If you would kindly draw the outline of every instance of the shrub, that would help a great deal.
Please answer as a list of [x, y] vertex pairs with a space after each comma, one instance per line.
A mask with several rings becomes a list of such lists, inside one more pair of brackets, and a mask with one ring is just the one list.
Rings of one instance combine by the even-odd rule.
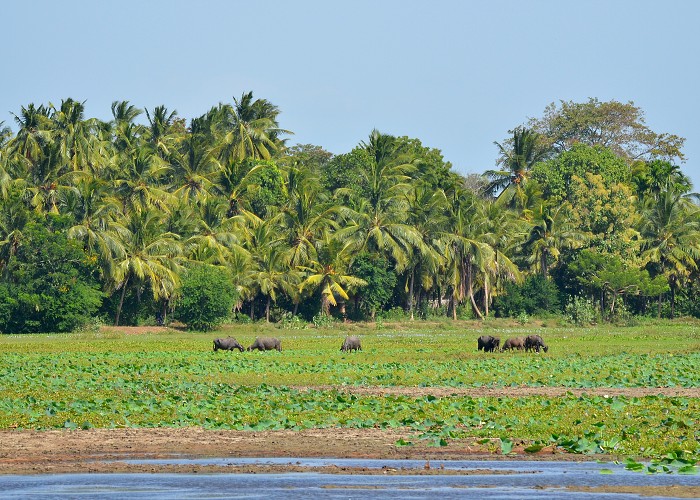
[[565, 307], [564, 316], [566, 321], [577, 326], [585, 326], [595, 324], [598, 316], [595, 306], [591, 300], [580, 296], [574, 296]]
[[236, 299], [236, 291], [227, 273], [219, 268], [208, 265], [200, 265], [188, 270], [183, 279], [181, 293], [175, 312], [175, 317], [186, 325], [189, 330], [208, 331], [213, 330], [230, 317], [232, 309]]
[[335, 319], [331, 316], [327, 316], [319, 313], [313, 317], [312, 322], [316, 328], [322, 328], [331, 327], [335, 323]]

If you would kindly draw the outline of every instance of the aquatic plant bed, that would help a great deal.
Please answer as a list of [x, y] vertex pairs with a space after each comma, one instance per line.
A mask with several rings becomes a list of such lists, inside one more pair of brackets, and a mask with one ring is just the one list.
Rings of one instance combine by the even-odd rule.
[[[656, 460], [660, 469], [691, 472], [700, 454], [700, 370], [700, 329], [697, 323], [654, 323], [636, 327], [575, 329], [563, 327], [520, 326], [496, 321], [481, 323], [464, 322], [342, 325], [327, 329], [283, 330], [270, 325], [232, 325], [212, 334], [191, 333], [172, 329], [104, 329], [98, 332], [63, 335], [0, 336], [0, 430], [1, 464], [18, 456], [12, 441], [23, 442], [28, 434], [42, 436], [36, 443], [54, 440], [58, 455], [69, 440], [104, 432], [97, 442], [110, 441], [109, 433], [155, 431], [173, 434], [196, 431], [200, 438], [184, 449], [173, 448], [173, 452], [201, 455], [202, 436], [235, 435], [241, 443], [261, 433], [282, 441], [283, 456], [350, 456], [361, 441], [366, 444], [365, 456], [462, 457], [475, 454], [500, 457], [604, 455], [634, 465], [637, 460]], [[482, 353], [475, 348], [478, 335], [523, 336], [533, 333], [543, 336], [551, 348], [548, 353]], [[259, 334], [281, 338], [283, 352], [212, 352], [212, 339], [232, 334], [245, 346]], [[347, 332], [361, 336], [364, 351], [343, 354], [338, 350]], [[258, 455], [234, 446], [228, 449], [240, 456], [272, 456], [267, 440]], [[307, 444], [292, 437], [311, 432], [322, 433]], [[344, 432], [354, 437], [346, 442], [338, 437]], [[86, 455], [93, 448], [83, 442]]]

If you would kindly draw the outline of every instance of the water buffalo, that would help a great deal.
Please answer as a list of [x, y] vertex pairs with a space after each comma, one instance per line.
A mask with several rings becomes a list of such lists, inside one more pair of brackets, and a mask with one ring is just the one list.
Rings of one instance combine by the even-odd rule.
[[484, 350], [484, 352], [493, 352], [499, 349], [500, 342], [500, 338], [488, 335], [478, 337], [478, 350]]
[[281, 352], [281, 342], [279, 339], [271, 337], [264, 337], [260, 338], [256, 338], [253, 344], [246, 349], [249, 351], [257, 350], [264, 351], [275, 349]]
[[530, 351], [533, 350], [539, 353], [541, 348], [545, 353], [548, 351], [548, 347], [544, 342], [542, 338], [538, 335], [530, 335], [525, 338], [524, 346], [526, 351]]
[[223, 350], [231, 350], [238, 349], [242, 352], [246, 349], [233, 337], [230, 336], [226, 338], [220, 338], [214, 339], [213, 344], [213, 350], [216, 351], [220, 349]]
[[503, 343], [502, 351], [511, 350], [523, 350], [525, 346], [525, 338], [509, 338]]
[[362, 350], [361, 345], [360, 338], [357, 336], [349, 336], [345, 338], [340, 350], [344, 352]]

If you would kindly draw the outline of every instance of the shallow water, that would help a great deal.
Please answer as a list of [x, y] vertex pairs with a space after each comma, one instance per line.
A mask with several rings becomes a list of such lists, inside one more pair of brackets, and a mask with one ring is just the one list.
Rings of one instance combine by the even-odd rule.
[[[533, 498], [579, 499], [584, 498], [639, 499], [640, 495], [590, 493], [571, 491], [564, 488], [575, 486], [610, 486], [621, 485], [644, 486], [700, 486], [700, 476], [668, 475], [646, 475], [625, 470], [623, 466], [614, 464], [557, 462], [489, 461], [431, 461], [431, 467], [443, 467], [447, 469], [504, 471], [509, 474], [482, 474], [447, 476], [324, 474], [316, 472], [302, 472], [275, 474], [62, 474], [53, 475], [0, 476], [0, 495], [3, 499], [38, 498], [170, 499], [245, 498], [390, 498], [413, 499], [437, 495], [441, 498], [528, 499]], [[214, 459], [130, 460], [126, 462], [145, 464], [248, 465], [291, 465], [307, 467], [337, 466], [341, 467], [392, 468], [422, 468], [426, 461], [408, 460], [298, 459], [281, 458], [263, 459]], [[602, 469], [608, 469], [613, 473], [601, 474]]]

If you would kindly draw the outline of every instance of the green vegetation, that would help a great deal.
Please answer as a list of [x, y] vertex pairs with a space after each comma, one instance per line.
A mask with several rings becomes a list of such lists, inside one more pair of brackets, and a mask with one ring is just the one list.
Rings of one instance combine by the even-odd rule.
[[208, 265], [202, 265], [190, 269], [183, 280], [182, 289], [182, 296], [176, 310], [178, 320], [182, 321], [189, 329], [203, 331], [207, 331], [215, 329], [229, 317], [235, 300], [235, 290], [225, 271]]
[[[266, 430], [341, 427], [404, 428], [438, 447], [467, 437], [498, 441], [505, 451], [511, 443], [522, 440], [532, 452], [550, 444], [574, 453], [597, 453], [660, 459], [674, 452], [681, 460], [697, 460], [700, 450], [697, 432], [700, 399], [657, 395], [633, 397], [567, 393], [561, 396], [429, 395], [371, 394], [346, 392], [354, 387], [470, 388], [559, 387], [574, 389], [656, 387], [700, 388], [700, 325], [696, 322], [647, 321], [643, 326], [620, 328], [603, 327], [575, 328], [534, 324], [523, 326], [501, 320], [456, 323], [445, 319], [438, 322], [385, 323], [380, 330], [369, 322], [324, 328], [280, 329], [266, 323], [231, 325], [209, 335], [173, 330], [137, 335], [121, 333], [118, 328], [71, 334], [6, 336], [0, 338], [3, 378], [0, 395], [0, 428], [182, 427], [199, 426], [210, 429]], [[518, 352], [487, 355], [475, 349], [478, 335], [521, 336], [536, 333], [543, 336], [551, 348], [548, 354]], [[212, 352], [211, 338], [230, 334], [247, 346], [257, 335], [275, 335], [282, 339], [283, 352]], [[342, 354], [338, 348], [347, 332], [362, 336], [364, 352]]]
[[681, 170], [683, 138], [647, 127], [642, 110], [630, 102], [563, 102], [546, 107], [543, 116], [513, 128], [498, 146], [494, 169], [465, 177], [455, 172], [438, 149], [424, 146], [419, 139], [385, 134], [374, 130], [352, 150], [335, 155], [315, 145], [289, 145], [291, 133], [280, 126], [281, 109], [249, 92], [187, 121], [164, 106], [143, 110], [125, 101], [114, 101], [110, 121], [86, 117], [84, 103], [74, 100], [22, 106], [15, 116], [14, 129], [0, 125], [0, 333], [74, 330], [84, 324], [149, 324], [179, 316], [193, 328], [211, 328], [218, 320], [195, 318], [187, 306], [198, 302], [184, 276], [202, 264], [224, 269], [235, 299], [222, 318], [247, 316], [277, 323], [296, 317], [322, 325], [329, 317], [384, 320], [404, 312], [407, 317], [461, 319], [512, 316], [526, 323], [531, 315], [567, 315], [583, 325], [592, 322], [631, 323], [639, 317], [700, 316], [700, 209], [687, 176]]

